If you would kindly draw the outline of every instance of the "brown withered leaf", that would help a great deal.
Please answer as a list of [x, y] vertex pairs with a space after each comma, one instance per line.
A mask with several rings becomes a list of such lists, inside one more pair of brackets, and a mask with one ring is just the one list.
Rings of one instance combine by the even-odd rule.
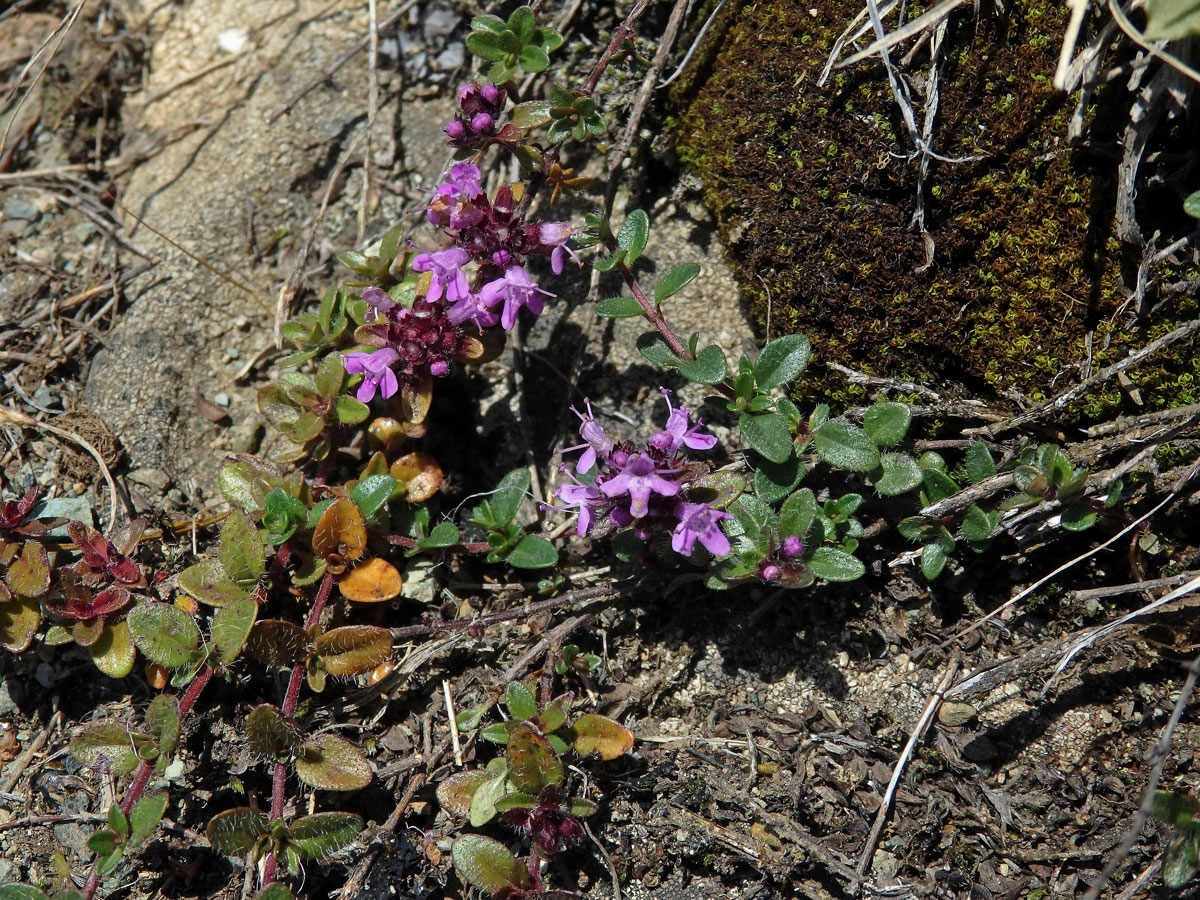
[[572, 746], [582, 757], [596, 752], [601, 759], [607, 761], [615, 759], [631, 750], [635, 739], [631, 732], [612, 719], [598, 714], [585, 714], [575, 721], [570, 729], [573, 736]]
[[402, 575], [392, 564], [380, 558], [373, 558], [357, 568], [347, 571], [339, 580], [339, 589], [343, 596], [354, 602], [370, 603], [387, 601], [399, 595], [402, 587]]
[[253, 658], [266, 665], [291, 666], [306, 659], [309, 641], [308, 636], [302, 628], [292, 622], [276, 619], [266, 619], [255, 622], [245, 643], [245, 652]]
[[405, 501], [412, 503], [424, 502], [436, 494], [443, 481], [443, 473], [437, 461], [431, 456], [416, 451], [401, 457], [393, 463], [389, 471], [392, 477], [406, 486]]
[[312, 540], [313, 552], [319, 557], [327, 559], [336, 555], [347, 561], [359, 559], [365, 550], [367, 535], [364, 518], [356, 503], [344, 497], [338, 497], [326, 508], [319, 518]]
[[368, 673], [390, 657], [392, 645], [391, 632], [387, 629], [374, 626], [360, 625], [335, 628], [322, 634], [316, 641], [316, 651], [327, 674], [337, 677], [351, 676]]

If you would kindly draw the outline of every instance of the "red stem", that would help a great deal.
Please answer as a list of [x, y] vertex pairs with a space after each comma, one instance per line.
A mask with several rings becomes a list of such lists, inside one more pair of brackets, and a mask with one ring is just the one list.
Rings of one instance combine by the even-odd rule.
[[[273, 821], [282, 817], [284, 808], [287, 769], [284, 763], [278, 762], [274, 764], [270, 818]], [[293, 667], [280, 713], [287, 718], [293, 716], [298, 705], [300, 689], [307, 664], [301, 663]], [[331, 592], [333, 577], [331, 573], [326, 572], [319, 587], [318, 592], [306, 620], [306, 628], [310, 627], [318, 622]], [[261, 884], [264, 888], [275, 880], [277, 868], [277, 860], [273, 851], [266, 856], [264, 863]]]
[[612, 57], [633, 30], [633, 25], [649, 4], [650, 0], [639, 0], [626, 18], [614, 32], [612, 40], [586, 82], [583, 92], [588, 97], [594, 92], [600, 79], [610, 63]]
[[[142, 795], [154, 771], [154, 761], [143, 760], [131, 782], [120, 805], [121, 810], [127, 817], [133, 806]], [[206, 664], [198, 673], [178, 702], [178, 716], [181, 721], [186, 717], [209, 682], [215, 670]], [[83, 892], [86, 900], [92, 900], [99, 886], [100, 878], [97, 859], [93, 866]]]

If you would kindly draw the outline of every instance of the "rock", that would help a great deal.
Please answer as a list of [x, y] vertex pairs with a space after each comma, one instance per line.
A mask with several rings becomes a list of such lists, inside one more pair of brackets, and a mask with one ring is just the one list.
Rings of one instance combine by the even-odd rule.
[[160, 494], [166, 491], [172, 480], [168, 473], [160, 469], [147, 467], [131, 471], [127, 476], [129, 480], [148, 488]]
[[943, 702], [938, 710], [938, 720], [943, 725], [953, 727], [964, 725], [973, 719], [977, 714], [977, 710], [972, 704], [957, 702]]
[[35, 221], [40, 217], [41, 213], [35, 204], [19, 199], [15, 199], [8, 202], [4, 208], [4, 215], [6, 219], [10, 219], [22, 221]]
[[[72, 497], [56, 497], [45, 501], [35, 508], [34, 515], [38, 518], [64, 518], [80, 522], [89, 527], [94, 527], [94, 522], [92, 510], [87, 499], [80, 496]], [[48, 532], [49, 536], [67, 538], [68, 532], [65, 525]]]
[[10, 677], [0, 678], [0, 717], [12, 716], [19, 712], [20, 686]]

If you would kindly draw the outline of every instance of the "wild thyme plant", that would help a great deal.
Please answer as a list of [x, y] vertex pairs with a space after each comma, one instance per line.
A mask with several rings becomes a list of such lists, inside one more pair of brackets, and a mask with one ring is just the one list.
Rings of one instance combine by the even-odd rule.
[[[243, 806], [213, 810], [205, 832], [213, 851], [254, 863], [262, 900], [291, 897], [281, 878], [350, 845], [365, 827], [358, 814], [337, 810], [285, 815], [291, 776], [318, 792], [359, 791], [375, 777], [365, 752], [344, 737], [310, 730], [300, 697], [320, 698], [331, 678], [379, 678], [391, 667], [394, 642], [454, 629], [480, 627], [566, 602], [569, 572], [557, 573], [561, 545], [523, 526], [518, 513], [532, 486], [528, 469], [510, 471], [465, 517], [485, 538], [474, 542], [436, 505], [446, 473], [418, 443], [426, 435], [437, 383], [461, 366], [497, 359], [511, 330], [559, 298], [555, 280], [569, 261], [618, 275], [628, 293], [599, 302], [597, 316], [646, 320], [637, 348], [651, 363], [712, 391], [705, 407], [734, 416], [742, 444], [737, 464], [717, 467], [704, 417], [658, 386], [667, 409], [663, 427], [640, 442], [610, 438], [587, 401], [575, 409], [581, 441], [561, 450], [562, 483], [544, 507], [576, 516], [575, 537], [610, 538], [613, 555], [718, 589], [758, 581], [795, 589], [862, 577], [860, 511], [869, 498], [914, 494], [925, 509], [1008, 470], [1018, 494], [1005, 505], [907, 517], [898, 529], [921, 544], [921, 568], [931, 580], [942, 573], [959, 536], [980, 551], [997, 531], [1004, 508], [1064, 499], [1063, 527], [1088, 528], [1110, 504], [1086, 498], [1087, 477], [1055, 447], [1032, 448], [999, 466], [981, 443], [967, 451], [961, 475], [949, 472], [942, 458], [905, 451], [912, 411], [903, 403], [877, 402], [854, 420], [818, 403], [804, 413], [788, 389], [809, 363], [812, 347], [803, 335], [784, 335], [731, 367], [724, 349], [672, 330], [664, 306], [700, 274], [698, 264], [679, 265], [645, 288], [631, 269], [650, 245], [650, 216], [636, 208], [614, 226], [609, 209], [590, 213], [581, 224], [530, 216], [535, 197], [584, 190], [590, 183], [559, 164], [560, 147], [606, 133], [594, 88], [633, 24], [626, 20], [581, 88], [548, 83], [544, 99], [512, 104], [516, 74], [546, 72], [562, 38], [523, 6], [506, 19], [477, 16], [467, 45], [483, 62], [478, 78], [458, 88], [458, 110], [444, 130], [456, 155], [424, 212], [433, 241], [420, 251], [399, 226], [366, 249], [339, 255], [352, 275], [282, 329], [293, 347], [277, 382], [259, 391], [259, 409], [281, 436], [266, 457], [232, 456], [219, 475], [230, 509], [217, 534], [216, 552], [179, 572], [173, 595], [169, 571], [149, 566], [139, 542], [145, 523], [133, 522], [113, 540], [74, 523], [69, 530], [78, 558], [54, 567], [41, 540], [55, 524], [35, 519], [36, 490], [0, 509], [0, 646], [19, 654], [35, 642], [80, 645], [111, 678], [130, 676], [140, 658], [148, 681], [159, 691], [136, 723], [97, 722], [80, 729], [70, 749], [83, 764], [131, 779], [87, 844], [95, 855], [89, 875], [74, 883], [68, 866], [59, 885], [0, 887], [0, 898], [94, 897], [103, 880], [149, 839], [174, 802], [161, 779], [179, 749], [187, 718], [212, 683], [267, 669], [286, 675], [283, 695], [255, 697], [241, 724], [246, 743], [271, 790]], [[503, 748], [490, 762], [443, 778], [436, 793], [447, 813], [477, 829], [505, 822], [527, 855], [486, 834], [459, 835], [451, 855], [460, 878], [497, 900], [572, 895], [546, 887], [548, 862], [579, 843], [598, 801], [582, 795], [563, 758], [614, 760], [633, 748], [633, 735], [619, 722], [576, 708], [571, 692], [552, 696], [552, 677], [586, 678], [600, 661], [571, 645], [552, 652], [540, 683], [503, 685], [487, 704], [461, 714], [453, 727]], [[387, 627], [354, 623], [354, 607], [396, 599], [420, 556], [452, 568], [472, 554], [489, 563], [550, 574], [541, 584], [548, 597], [511, 614]], [[526, 180], [486, 192], [484, 173], [515, 158]], [[483, 718], [502, 696], [508, 718], [484, 727]], [[351, 470], [342, 448], [370, 447]]]

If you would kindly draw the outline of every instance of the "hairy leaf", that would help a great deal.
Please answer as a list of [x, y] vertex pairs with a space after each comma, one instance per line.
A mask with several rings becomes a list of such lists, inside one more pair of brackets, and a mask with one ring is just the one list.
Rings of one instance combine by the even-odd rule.
[[294, 719], [283, 716], [277, 708], [270, 704], [263, 704], [254, 708], [247, 716], [245, 722], [246, 739], [251, 753], [260, 759], [268, 761], [281, 761], [293, 753], [303, 742], [303, 734]]
[[451, 849], [456, 872], [461, 880], [487, 894], [492, 894], [507, 886], [522, 887], [529, 879], [524, 867], [504, 845], [494, 839], [469, 833], [458, 838]]
[[536, 795], [544, 785], [561, 783], [564, 773], [562, 762], [544, 737], [536, 733], [528, 724], [520, 724], [512, 731], [506, 750], [510, 783], [519, 791]]
[[348, 740], [326, 732], [303, 744], [298, 749], [294, 763], [298, 777], [307, 784], [318, 789], [338, 791], [354, 791], [367, 786], [373, 778], [371, 766], [360, 750]]
[[228, 665], [234, 661], [243, 649], [257, 617], [258, 605], [253, 599], [247, 598], [235, 601], [226, 607], [218, 608], [211, 621], [210, 632], [215, 654], [223, 665]]
[[341, 594], [349, 600], [364, 603], [370, 603], [387, 601], [399, 595], [402, 588], [402, 575], [392, 564], [381, 558], [376, 557], [369, 560], [362, 565], [348, 571], [340, 577], [338, 583]]
[[753, 366], [754, 378], [759, 388], [765, 390], [782, 385], [795, 379], [807, 366], [811, 353], [811, 343], [806, 336], [799, 334], [784, 335], [772, 341], [764, 347]]
[[818, 577], [830, 582], [846, 582], [858, 579], [866, 572], [862, 562], [850, 554], [834, 547], [819, 547], [805, 561], [811, 571]]
[[299, 849], [303, 856], [310, 858], [318, 858], [337, 851], [351, 842], [363, 828], [363, 821], [358, 815], [344, 812], [326, 812], [303, 817], [294, 821], [290, 829], [289, 841]]
[[317, 639], [315, 648], [327, 674], [337, 677], [360, 675], [370, 671], [390, 657], [392, 644], [391, 632], [387, 629], [375, 626], [360, 625], [339, 627], [326, 632]]
[[253, 522], [244, 510], [235, 509], [221, 526], [218, 544], [218, 557], [227, 578], [241, 585], [253, 585], [265, 571], [264, 545]]
[[618, 758], [633, 748], [634, 738], [632, 732], [609, 717], [596, 714], [584, 714], [571, 725], [572, 745], [575, 751], [583, 756], [595, 753], [603, 760], [608, 761]]
[[277, 666], [291, 666], [304, 660], [307, 655], [309, 639], [304, 630], [294, 623], [276, 619], [266, 619], [255, 622], [245, 644], [246, 653], [263, 664]]
[[868, 472], [878, 467], [881, 462], [880, 455], [874, 443], [863, 430], [854, 426], [842, 423], [827, 421], [817, 428], [813, 435], [813, 445], [818, 455], [827, 463], [846, 470]]
[[262, 811], [248, 807], [237, 807], [220, 813], [210, 820], [206, 829], [206, 835], [210, 844], [217, 852], [227, 856], [240, 857], [248, 853], [262, 837], [268, 833], [269, 817]]
[[138, 605], [129, 613], [126, 620], [135, 646], [151, 661], [167, 668], [180, 667], [192, 662], [198, 650], [200, 639], [199, 629], [191, 616], [176, 607], [161, 603], [145, 602]]

